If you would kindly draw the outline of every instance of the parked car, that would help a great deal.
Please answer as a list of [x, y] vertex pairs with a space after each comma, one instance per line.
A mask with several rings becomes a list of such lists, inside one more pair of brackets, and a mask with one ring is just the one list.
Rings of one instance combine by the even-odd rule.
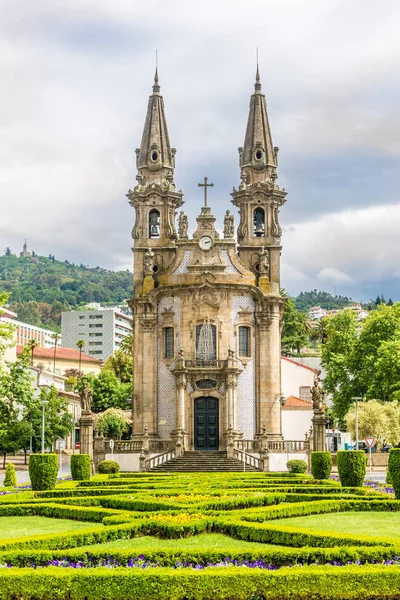
[[380, 451], [383, 452], [389, 452], [392, 447], [392, 446], [388, 444], [384, 444], [381, 448]]

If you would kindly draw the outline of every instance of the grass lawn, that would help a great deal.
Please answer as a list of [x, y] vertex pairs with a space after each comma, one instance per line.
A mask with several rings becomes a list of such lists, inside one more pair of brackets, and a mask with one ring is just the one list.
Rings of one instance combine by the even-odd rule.
[[131, 550], [138, 553], [145, 553], [146, 550], [179, 550], [206, 551], [211, 549], [221, 551], [229, 551], [233, 549], [252, 550], [264, 550], [268, 547], [278, 547], [267, 544], [249, 542], [235, 539], [222, 534], [201, 534], [181, 539], [164, 539], [148, 536], [138, 537], [130, 539], [117, 540], [103, 544], [88, 546], [82, 549], [89, 552], [95, 549], [118, 549]]
[[347, 512], [345, 513], [336, 513], [287, 518], [281, 520], [279, 523], [285, 526], [305, 528], [312, 530], [346, 533], [357, 534], [361, 534], [371, 536], [382, 536], [396, 539], [400, 538], [400, 512]]
[[52, 533], [59, 533], [88, 528], [96, 524], [85, 522], [81, 522], [63, 519], [59, 519], [37, 516], [21, 516], [19, 517], [0, 517], [0, 539], [4, 539]]

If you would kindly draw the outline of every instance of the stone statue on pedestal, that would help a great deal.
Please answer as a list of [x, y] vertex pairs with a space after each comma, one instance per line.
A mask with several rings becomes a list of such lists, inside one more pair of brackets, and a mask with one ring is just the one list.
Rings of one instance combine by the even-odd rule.
[[319, 384], [319, 380], [317, 376], [315, 379], [313, 388], [311, 389], [311, 393], [313, 404], [313, 410], [316, 411], [321, 412], [322, 410], [323, 403], [324, 397], [324, 393], [322, 389]]
[[87, 381], [85, 381], [84, 386], [79, 393], [81, 403], [81, 407], [83, 412], [91, 412], [91, 408], [93, 400], [93, 393], [89, 386], [88, 385]]
[[188, 218], [186, 214], [182, 211], [181, 211], [179, 215], [178, 222], [178, 230], [179, 238], [182, 239], [187, 239], [188, 235]]
[[148, 249], [145, 254], [144, 259], [144, 274], [148, 276], [149, 275], [153, 275], [154, 271], [153, 272], [154, 262], [154, 252], [150, 249]]
[[268, 250], [264, 247], [262, 247], [258, 253], [259, 261], [259, 271], [260, 275], [268, 275], [269, 273], [269, 255]]
[[227, 238], [232, 238], [234, 235], [234, 215], [230, 215], [230, 210], [227, 210], [224, 219], [224, 237]]

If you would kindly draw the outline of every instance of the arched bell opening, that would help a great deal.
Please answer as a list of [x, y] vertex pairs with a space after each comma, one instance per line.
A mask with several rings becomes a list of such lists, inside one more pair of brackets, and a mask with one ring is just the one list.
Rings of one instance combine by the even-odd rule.
[[149, 238], [159, 238], [160, 236], [160, 212], [156, 209], [152, 209], [149, 213]]
[[265, 213], [264, 208], [258, 207], [254, 210], [253, 217], [253, 235], [256, 237], [265, 237]]

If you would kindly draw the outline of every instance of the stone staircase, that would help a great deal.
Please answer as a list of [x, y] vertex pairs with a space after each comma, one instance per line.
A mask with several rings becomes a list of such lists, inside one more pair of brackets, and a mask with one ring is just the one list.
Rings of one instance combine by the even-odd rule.
[[[240, 460], [233, 458], [228, 459], [226, 451], [185, 451], [183, 456], [179, 458], [175, 458], [151, 469], [151, 472], [244, 472], [243, 464]], [[250, 465], [246, 465], [246, 472], [256, 472], [259, 470]]]

